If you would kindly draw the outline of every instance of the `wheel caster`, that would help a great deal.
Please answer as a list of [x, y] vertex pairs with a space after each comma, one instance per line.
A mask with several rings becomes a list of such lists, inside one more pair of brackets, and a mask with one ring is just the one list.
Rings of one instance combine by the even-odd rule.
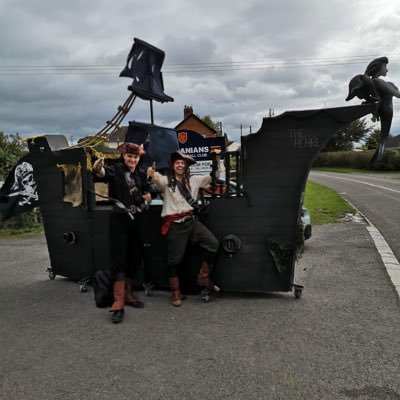
[[294, 290], [294, 295], [296, 299], [300, 299], [301, 297], [303, 288], [301, 287], [295, 287]]
[[207, 303], [208, 302], [211, 300], [210, 290], [208, 289], [203, 289], [201, 292], [201, 299], [205, 302]]
[[153, 296], [153, 291], [154, 285], [151, 283], [144, 283], [143, 285], [145, 293], [145, 295], [149, 297]]
[[48, 272], [49, 279], [54, 280], [56, 276], [52, 269], [53, 268], [47, 268], [47, 272]]
[[81, 293], [84, 293], [88, 291], [88, 287], [87, 286], [90, 282], [90, 277], [86, 277], [78, 282], [80, 285], [79, 289]]

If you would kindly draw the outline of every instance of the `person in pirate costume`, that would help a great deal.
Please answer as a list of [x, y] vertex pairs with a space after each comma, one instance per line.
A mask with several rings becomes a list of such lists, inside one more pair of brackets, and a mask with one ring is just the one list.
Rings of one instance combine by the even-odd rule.
[[[131, 213], [132, 214], [115, 209], [110, 218], [110, 253], [111, 271], [113, 278], [113, 290], [114, 302], [109, 310], [113, 313], [112, 322], [117, 323], [123, 321], [124, 311], [124, 306], [128, 305], [137, 308], [143, 308], [144, 304], [133, 294], [134, 277], [141, 262], [143, 245], [140, 234], [141, 212]], [[109, 183], [109, 190], [110, 198], [118, 200], [129, 210], [143, 209], [144, 202], [151, 202], [151, 185], [148, 181], [145, 172], [138, 167], [141, 156], [145, 153], [142, 147], [133, 143], [125, 143], [118, 148], [122, 153], [123, 163], [117, 163], [105, 167], [102, 159], [97, 160], [93, 166], [94, 173]]]
[[204, 250], [204, 257], [197, 278], [197, 284], [216, 292], [221, 290], [211, 281], [210, 276], [219, 244], [217, 239], [199, 220], [195, 214], [196, 202], [200, 188], [208, 188], [212, 179], [210, 175], [190, 175], [188, 167], [196, 162], [193, 158], [187, 156], [179, 151], [171, 153], [170, 164], [170, 170], [166, 176], [155, 171], [152, 167], [148, 168], [147, 174], [159, 191], [163, 194], [162, 225], [162, 234], [166, 236], [167, 241], [169, 282], [171, 293], [171, 302], [173, 306], [181, 306], [183, 298], [181, 294], [177, 267], [181, 262], [190, 239]]

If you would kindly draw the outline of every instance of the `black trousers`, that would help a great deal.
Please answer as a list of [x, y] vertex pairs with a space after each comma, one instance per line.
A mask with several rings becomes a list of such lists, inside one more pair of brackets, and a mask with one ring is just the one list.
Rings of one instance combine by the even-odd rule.
[[190, 218], [183, 222], [171, 224], [166, 237], [168, 249], [168, 268], [170, 277], [176, 276], [178, 274], [177, 267], [181, 262], [190, 239], [192, 243], [198, 244], [208, 255], [208, 260], [204, 260], [210, 263], [217, 252], [219, 245], [218, 239], [211, 233], [209, 229], [196, 218]]
[[131, 220], [127, 214], [123, 213], [112, 213], [110, 219], [110, 234], [109, 238], [110, 244], [110, 254], [111, 272], [115, 280], [121, 280], [127, 278], [135, 278], [140, 266], [143, 256], [143, 244], [140, 232], [140, 216], [136, 216], [135, 220]]

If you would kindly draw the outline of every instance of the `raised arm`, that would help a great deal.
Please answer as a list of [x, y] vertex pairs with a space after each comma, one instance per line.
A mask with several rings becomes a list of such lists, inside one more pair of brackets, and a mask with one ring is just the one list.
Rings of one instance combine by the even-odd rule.
[[383, 92], [396, 97], [400, 99], [400, 92], [396, 86], [391, 82], [387, 82], [382, 79], [378, 78], [374, 78], [373, 81], [374, 85], [378, 91], [379, 92]]
[[167, 177], [160, 174], [159, 172], [155, 171], [155, 166], [154, 166], [147, 168], [147, 176], [160, 192], [164, 191], [168, 183]]

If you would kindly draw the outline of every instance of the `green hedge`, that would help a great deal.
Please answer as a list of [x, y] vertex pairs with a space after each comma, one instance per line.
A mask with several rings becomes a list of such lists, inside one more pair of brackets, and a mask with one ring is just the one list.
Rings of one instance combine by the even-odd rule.
[[314, 162], [313, 167], [338, 167], [370, 170], [381, 171], [400, 171], [400, 151], [390, 150], [385, 151], [382, 160], [371, 165], [369, 163], [374, 153], [374, 149], [370, 151], [365, 151], [357, 152], [353, 151], [331, 152], [323, 152], [318, 155]]
[[42, 218], [39, 208], [36, 208], [31, 211], [20, 214], [5, 221], [0, 223], [0, 236], [3, 234], [17, 234], [27, 232], [38, 231], [43, 230]]

